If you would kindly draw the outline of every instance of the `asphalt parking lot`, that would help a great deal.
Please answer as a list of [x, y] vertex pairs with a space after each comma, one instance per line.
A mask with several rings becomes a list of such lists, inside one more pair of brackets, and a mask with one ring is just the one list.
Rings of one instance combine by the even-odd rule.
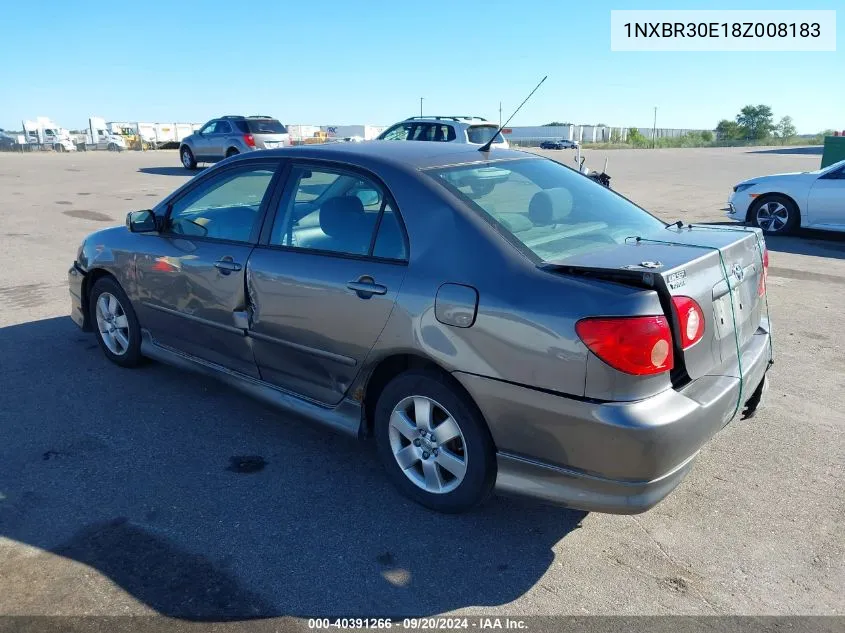
[[[135, 371], [112, 366], [99, 351], [93, 335], [80, 332], [70, 320], [66, 274], [82, 238], [92, 230], [123, 222], [126, 211], [147, 208], [188, 178], [175, 152], [93, 152], [85, 154], [0, 155], [0, 246], [5, 260], [0, 296], [0, 614], [89, 615], [160, 613], [183, 618], [225, 619], [261, 616], [491, 614], [845, 614], [845, 485], [845, 358], [841, 334], [845, 303], [845, 239], [813, 233], [768, 240], [771, 262], [769, 287], [776, 359], [765, 409], [754, 420], [732, 422], [705, 447], [687, 479], [666, 501], [640, 516], [589, 515], [516, 499], [496, 498], [477, 511], [457, 517], [432, 514], [399, 496], [383, 476], [374, 448], [285, 417], [213, 381], [153, 363]], [[815, 148], [710, 149], [587, 151], [588, 165], [600, 169], [607, 155], [613, 187], [666, 220], [719, 221], [732, 184], [753, 175], [818, 168], [820, 156]], [[267, 465], [247, 474], [237, 467], [238, 456], [260, 456]], [[572, 150], [542, 153], [571, 162]]]

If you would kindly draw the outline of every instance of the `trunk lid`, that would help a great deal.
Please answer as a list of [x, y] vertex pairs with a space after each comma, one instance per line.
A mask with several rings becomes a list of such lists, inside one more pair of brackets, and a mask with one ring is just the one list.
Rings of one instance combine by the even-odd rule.
[[[569, 268], [573, 274], [586, 274], [654, 288], [658, 291], [663, 308], [672, 325], [676, 361], [672, 376], [674, 384], [718, 372], [719, 367], [737, 357], [737, 351], [745, 347], [759, 326], [765, 310], [764, 299], [758, 295], [758, 286], [763, 270], [757, 240], [759, 234], [761, 250], [766, 247], [759, 229], [732, 229], [716, 227], [685, 227], [681, 229], [672, 228], [637, 242], [633, 240], [607, 248], [569, 257], [551, 264], [563, 273]], [[679, 323], [673, 307], [672, 296], [690, 297], [698, 303], [704, 315], [704, 332], [702, 338], [686, 350], [681, 349]]]

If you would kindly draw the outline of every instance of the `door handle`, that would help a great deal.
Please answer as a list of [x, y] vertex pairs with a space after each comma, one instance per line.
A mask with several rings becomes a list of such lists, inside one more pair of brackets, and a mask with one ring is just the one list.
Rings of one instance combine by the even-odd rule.
[[222, 274], [227, 275], [233, 272], [241, 271], [242, 267], [241, 263], [234, 262], [231, 257], [224, 257], [214, 263], [214, 267], [218, 269]]
[[364, 276], [357, 280], [348, 282], [346, 287], [354, 291], [364, 298], [374, 295], [384, 295], [388, 291], [386, 286], [375, 283], [372, 277]]

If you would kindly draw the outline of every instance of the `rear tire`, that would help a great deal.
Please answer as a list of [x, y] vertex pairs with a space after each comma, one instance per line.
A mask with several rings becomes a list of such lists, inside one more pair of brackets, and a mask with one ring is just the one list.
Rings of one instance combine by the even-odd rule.
[[140, 349], [141, 337], [139, 322], [130, 301], [121, 287], [113, 277], [101, 277], [94, 285], [91, 291], [89, 301], [89, 316], [102, 351], [109, 360], [120, 366], [129, 368], [138, 366], [142, 360]]
[[186, 169], [191, 170], [195, 170], [197, 167], [197, 163], [195, 158], [191, 150], [187, 146], [183, 146], [180, 151], [180, 158], [183, 165]]
[[378, 400], [375, 411], [375, 434], [379, 455], [390, 480], [405, 496], [430, 509], [446, 513], [464, 512], [478, 505], [491, 495], [496, 476], [495, 448], [487, 426], [473, 402], [443, 374], [425, 370], [410, 370], [399, 375], [386, 385]]
[[756, 227], [760, 228], [768, 235], [784, 235], [793, 233], [800, 224], [800, 213], [796, 204], [788, 197], [776, 194], [764, 195], [756, 200], [749, 210], [747, 220]]

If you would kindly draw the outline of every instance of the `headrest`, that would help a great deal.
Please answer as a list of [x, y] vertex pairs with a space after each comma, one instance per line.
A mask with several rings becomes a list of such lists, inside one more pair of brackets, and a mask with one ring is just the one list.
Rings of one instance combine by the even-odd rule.
[[321, 230], [327, 235], [333, 237], [348, 237], [350, 232], [360, 229], [365, 223], [363, 217], [365, 213], [361, 200], [356, 196], [343, 196], [330, 198], [324, 202], [320, 209], [319, 217]]
[[572, 194], [565, 188], [552, 188], [537, 192], [532, 198], [529, 205], [529, 217], [535, 225], [545, 225], [554, 224], [563, 220], [570, 214], [573, 204]]

